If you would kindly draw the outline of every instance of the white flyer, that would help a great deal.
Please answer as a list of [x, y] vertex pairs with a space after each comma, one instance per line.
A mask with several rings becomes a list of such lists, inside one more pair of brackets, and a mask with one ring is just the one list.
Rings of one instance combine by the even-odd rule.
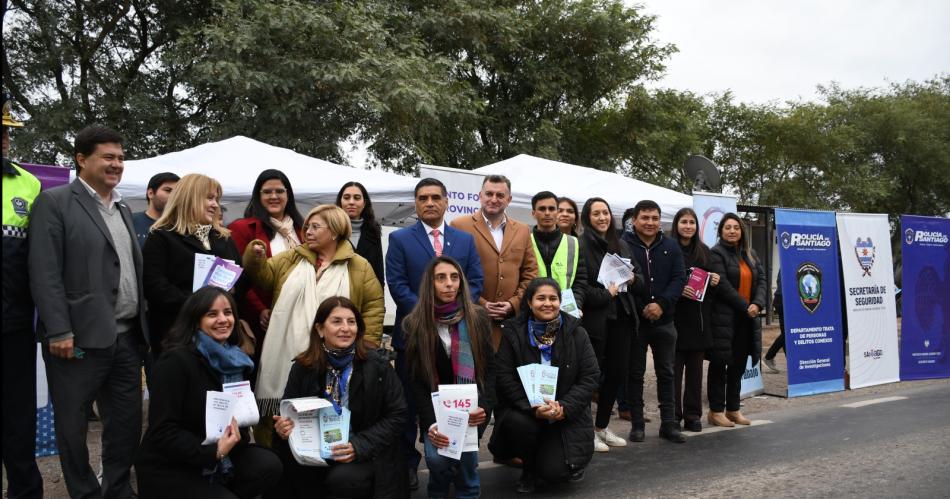
[[236, 397], [229, 393], [214, 391], [207, 391], [206, 396], [206, 412], [205, 416], [206, 424], [206, 437], [202, 445], [216, 443], [224, 433], [225, 429], [230, 425], [234, 412], [237, 401]]
[[569, 287], [561, 291], [561, 303], [560, 310], [577, 318], [581, 318], [581, 311], [577, 305], [575, 297], [572, 290]]
[[258, 407], [253, 393], [250, 386], [250, 382], [246, 380], [239, 382], [227, 383], [222, 385], [222, 391], [233, 395], [236, 399], [236, 406], [233, 414], [237, 421], [239, 427], [246, 427], [255, 425], [259, 422], [260, 416]]
[[[453, 384], [451, 385], [439, 385], [439, 401], [443, 409], [452, 409], [465, 411], [469, 413], [478, 409], [478, 396], [477, 385], [473, 384]], [[466, 433], [465, 444], [463, 452], [478, 451], [478, 428], [475, 426], [469, 426]]]
[[317, 397], [305, 397], [307, 398], [288, 399], [280, 401], [280, 415], [291, 419], [294, 424], [288, 442], [292, 455], [299, 464], [307, 466], [328, 466], [327, 462], [321, 457], [321, 437], [318, 418], [319, 410], [328, 407], [332, 408], [332, 404], [325, 399]]
[[544, 401], [537, 387], [537, 383], [538, 371], [536, 367], [540, 365], [535, 363], [521, 366], [516, 369], [518, 373], [527, 397], [529, 404], [533, 407], [544, 405]]
[[634, 277], [633, 266], [629, 259], [622, 258], [613, 253], [609, 253], [604, 256], [598, 275], [597, 282], [608, 288], [612, 284], [617, 284], [619, 292], [625, 291], [628, 281]]

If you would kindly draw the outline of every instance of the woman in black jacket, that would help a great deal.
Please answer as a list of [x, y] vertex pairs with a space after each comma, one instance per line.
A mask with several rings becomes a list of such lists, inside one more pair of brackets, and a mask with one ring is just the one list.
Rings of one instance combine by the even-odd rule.
[[143, 498], [254, 498], [278, 483], [281, 473], [281, 463], [273, 452], [249, 443], [250, 439], [247, 429], [238, 427], [234, 418], [216, 443], [202, 444], [206, 436], [205, 419], [206, 396], [208, 391], [221, 391], [223, 383], [246, 380], [253, 367], [253, 361], [238, 348], [242, 334], [237, 325], [236, 302], [228, 292], [209, 286], [200, 289], [186, 300], [166, 342], [166, 351], [154, 367], [150, 387], [149, 425], [135, 460], [139, 496]]
[[[548, 278], [536, 278], [526, 289], [521, 314], [502, 323], [503, 338], [495, 359], [497, 402], [495, 410], [495, 424], [488, 447], [498, 461], [520, 456], [524, 464], [517, 491], [525, 493], [534, 491], [538, 478], [550, 482], [579, 481], [593, 454], [593, 433], [589, 405], [600, 374], [590, 341], [579, 320], [560, 311], [560, 289], [555, 280]], [[555, 397], [541, 405], [531, 406], [517, 371], [518, 367], [535, 363], [558, 367]]]
[[274, 415], [276, 433], [281, 438], [272, 440], [285, 469], [283, 484], [275, 497], [362, 497], [391, 498], [408, 496], [408, 478], [399, 442], [406, 425], [407, 411], [401, 384], [395, 372], [385, 360], [366, 348], [363, 341], [365, 329], [359, 310], [349, 299], [337, 296], [326, 299], [317, 311], [308, 349], [296, 358], [290, 372], [282, 399], [318, 396], [329, 400], [339, 414], [345, 406], [350, 412], [349, 435], [348, 443], [335, 445], [328, 467], [301, 466], [292, 455], [287, 441], [293, 428], [292, 419]]
[[[700, 239], [698, 233], [698, 217], [692, 208], [681, 208], [673, 218], [673, 236], [679, 243], [687, 276], [695, 268], [710, 272], [706, 296], [702, 301], [695, 301], [693, 289], [689, 287], [684, 288], [683, 295], [676, 304], [674, 320], [677, 336], [674, 366], [675, 392], [675, 413], [677, 421], [683, 421], [684, 430], [695, 432], [701, 431], [703, 362], [706, 350], [712, 346], [711, 324], [712, 292], [718, 284], [720, 279], [719, 275], [710, 271], [710, 250]], [[683, 382], [685, 373], [685, 390]]]
[[712, 324], [713, 344], [709, 354], [710, 364], [708, 370], [707, 389], [710, 411], [707, 419], [710, 424], [732, 428], [736, 423], [746, 425], [752, 423], [739, 412], [741, 383], [747, 360], [751, 354], [753, 367], [758, 363], [761, 352], [761, 324], [757, 315], [765, 305], [766, 291], [765, 275], [759, 260], [752, 249], [748, 232], [740, 218], [732, 213], [726, 213], [720, 222], [718, 230], [719, 242], [711, 251], [711, 270], [721, 276], [712, 313]]
[[604, 257], [609, 253], [632, 259], [632, 253], [628, 245], [620, 240], [613, 222], [611, 210], [606, 201], [600, 198], [591, 198], [584, 205], [581, 216], [581, 223], [584, 229], [581, 239], [581, 255], [588, 279], [583, 308], [583, 325], [588, 332], [603, 377], [598, 392], [594, 447], [597, 452], [608, 452], [610, 447], [621, 447], [626, 445], [626, 441], [609, 430], [608, 425], [613, 407], [620, 389], [627, 379], [632, 341], [635, 337], [638, 325], [638, 316], [633, 294], [643, 287], [642, 275], [636, 274], [624, 293], [619, 291], [620, 283], [613, 283], [607, 288], [597, 280]]
[[[199, 174], [190, 174], [181, 178], [171, 195], [162, 216], [155, 222], [143, 248], [143, 277], [145, 297], [148, 301], [148, 317], [153, 355], [157, 358], [161, 351], [162, 343], [180, 309], [193, 290], [195, 254], [211, 255], [239, 263], [241, 258], [227, 228], [220, 224], [220, 203], [222, 187], [215, 179]], [[245, 286], [243, 276], [233, 291], [238, 300], [242, 298]]]
[[350, 241], [354, 248], [356, 253], [364, 258], [370, 263], [381, 286], [385, 287], [382, 246], [381, 239], [381, 227], [375, 218], [372, 202], [366, 189], [360, 182], [351, 181], [344, 184], [338, 193], [335, 204], [340, 207], [346, 212], [350, 219], [352, 229]]
[[410, 378], [418, 410], [420, 435], [424, 435], [425, 457], [429, 475], [427, 490], [429, 497], [448, 497], [450, 485], [455, 484], [455, 498], [477, 498], [480, 494], [477, 451], [463, 452], [460, 461], [439, 455], [437, 449], [449, 446], [449, 439], [439, 431], [434, 410], [429, 400], [432, 392], [439, 391], [439, 384], [476, 384], [478, 396], [478, 407], [469, 414], [469, 426], [477, 426], [479, 439], [487, 426], [487, 415], [493, 406], [494, 379], [492, 365], [491, 324], [484, 310], [472, 302], [467, 281], [459, 263], [449, 256], [438, 256], [430, 262], [422, 277], [417, 305], [403, 321], [403, 330], [406, 335], [406, 356], [410, 365]]

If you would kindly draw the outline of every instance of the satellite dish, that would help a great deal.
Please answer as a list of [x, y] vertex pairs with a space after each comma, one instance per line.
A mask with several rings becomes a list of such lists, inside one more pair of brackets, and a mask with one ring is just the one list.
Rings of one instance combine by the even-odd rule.
[[684, 170], [687, 176], [693, 180], [693, 192], [721, 192], [721, 180], [718, 166], [710, 160], [700, 155], [691, 155], [686, 160], [684, 164]]

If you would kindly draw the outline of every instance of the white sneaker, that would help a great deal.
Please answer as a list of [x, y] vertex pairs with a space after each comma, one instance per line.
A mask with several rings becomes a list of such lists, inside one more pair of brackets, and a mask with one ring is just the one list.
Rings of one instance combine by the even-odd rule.
[[595, 430], [595, 438], [603, 443], [608, 446], [613, 447], [625, 447], [627, 444], [626, 440], [614, 434], [608, 429], [602, 430]]
[[597, 435], [595, 429], [594, 444], [594, 452], [607, 452], [610, 450], [606, 443], [603, 442]]

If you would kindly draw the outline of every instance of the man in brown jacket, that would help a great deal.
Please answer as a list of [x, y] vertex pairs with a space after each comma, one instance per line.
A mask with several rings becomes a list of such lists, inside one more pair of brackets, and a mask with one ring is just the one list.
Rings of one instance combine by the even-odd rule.
[[454, 219], [451, 224], [455, 228], [472, 234], [484, 273], [484, 281], [479, 303], [488, 313], [493, 322], [491, 339], [493, 347], [497, 352], [501, 339], [500, 323], [518, 312], [522, 296], [529, 282], [538, 275], [538, 267], [530, 237], [530, 228], [525, 224], [506, 217], [506, 210], [512, 198], [510, 180], [502, 175], [485, 176], [480, 193], [481, 208], [472, 215], [465, 215]]

